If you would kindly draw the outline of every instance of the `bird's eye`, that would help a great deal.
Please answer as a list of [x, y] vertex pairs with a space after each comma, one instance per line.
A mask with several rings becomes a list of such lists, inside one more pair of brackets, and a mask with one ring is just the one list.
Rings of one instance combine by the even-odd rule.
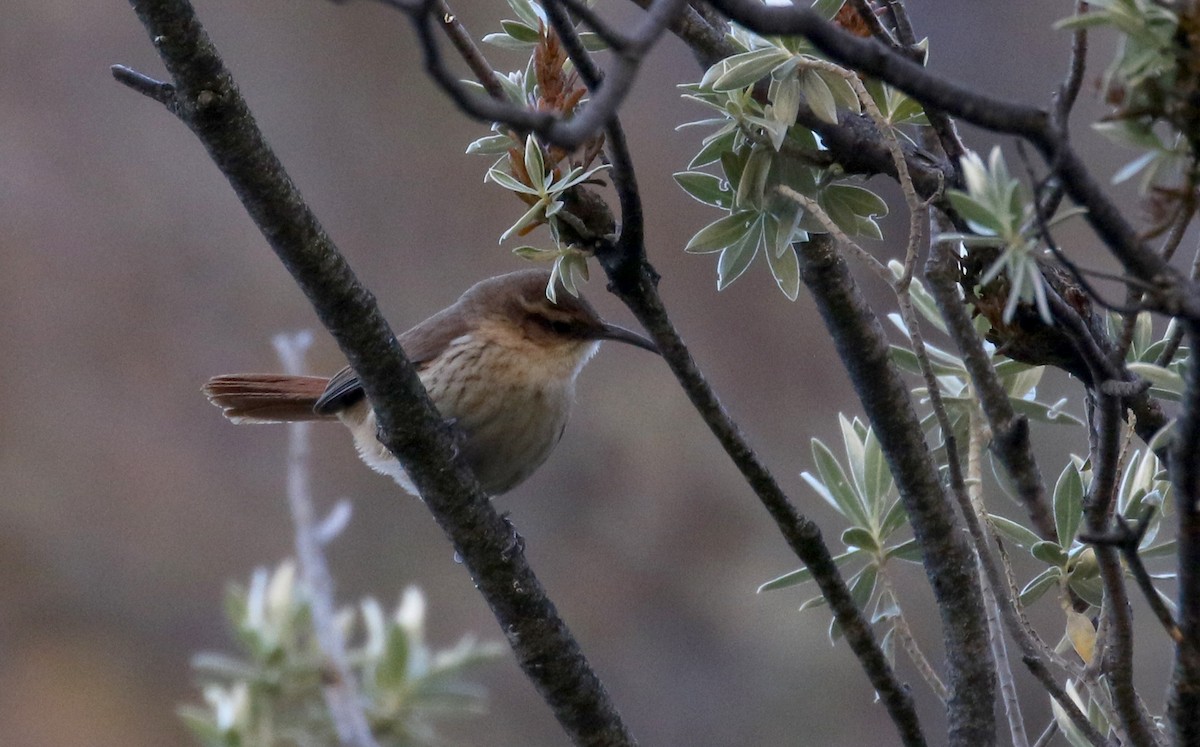
[[550, 323], [551, 329], [558, 334], [566, 336], [570, 334], [573, 330], [572, 325], [568, 322], [560, 320], [555, 320]]

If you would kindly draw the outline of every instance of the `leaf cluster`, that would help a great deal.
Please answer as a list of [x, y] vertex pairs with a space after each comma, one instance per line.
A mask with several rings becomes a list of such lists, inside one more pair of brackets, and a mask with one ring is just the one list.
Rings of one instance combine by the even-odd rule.
[[[323, 696], [327, 675], [323, 654], [314, 635], [306, 589], [298, 582], [294, 565], [287, 561], [272, 572], [256, 570], [248, 587], [232, 587], [226, 597], [226, 611], [242, 653], [238, 656], [202, 652], [192, 662], [199, 678], [205, 704], [180, 707], [180, 715], [193, 733], [207, 747], [297, 747], [336, 744], [338, 739]], [[451, 649], [435, 651], [425, 642], [425, 602], [420, 590], [410, 586], [392, 615], [386, 614], [380, 604], [370, 597], [338, 614], [338, 630], [347, 641], [356, 640], [356, 646], [347, 647], [351, 669], [357, 681], [371, 729], [380, 746], [412, 747], [441, 744], [433, 723], [438, 718], [479, 713], [484, 705], [484, 691], [464, 680], [465, 673], [500, 654], [504, 648], [494, 643], [480, 643], [467, 636]]]

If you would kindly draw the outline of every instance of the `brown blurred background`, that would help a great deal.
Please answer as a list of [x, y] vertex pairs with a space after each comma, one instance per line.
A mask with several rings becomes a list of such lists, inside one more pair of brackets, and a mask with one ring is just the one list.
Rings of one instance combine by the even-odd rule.
[[[198, 698], [188, 663], [193, 652], [233, 648], [220, 606], [225, 585], [290, 554], [291, 528], [283, 497], [283, 429], [233, 427], [200, 397], [199, 386], [210, 374], [278, 368], [268, 340], [276, 332], [317, 327], [314, 316], [195, 139], [160, 107], [112, 82], [108, 67], [119, 62], [161, 76], [153, 48], [127, 5], [121, 1], [8, 0], [0, 25], [0, 480], [0, 746], [125, 747], [189, 744], [173, 708]], [[754, 594], [757, 584], [797, 565], [769, 520], [659, 362], [636, 350], [610, 345], [583, 374], [574, 420], [557, 452], [539, 474], [501, 501], [527, 540], [527, 554], [642, 743], [657, 745], [891, 744], [895, 734], [846, 646], [829, 647], [823, 610], [796, 614], [800, 593]], [[276, 150], [336, 241], [400, 330], [450, 302], [472, 282], [521, 265], [496, 239], [523, 207], [481, 178], [489, 161], [462, 152], [487, 127], [464, 120], [421, 74], [410, 28], [398, 14], [368, 2], [199, 0], [198, 10]], [[797, 475], [810, 467], [809, 438], [837, 439], [836, 413], [859, 411], [808, 299], [787, 303], [759, 265], [723, 294], [715, 293], [715, 261], [680, 251], [690, 234], [714, 216], [675, 188], [669, 173], [684, 168], [700, 134], [672, 128], [702, 113], [680, 101], [674, 86], [700, 74], [680, 44], [668, 38], [647, 63], [624, 115], [646, 200], [650, 254], [678, 326], [733, 414], [797, 503], [823, 523], [834, 543], [841, 527]], [[343, 431], [317, 428], [316, 493], [324, 504], [350, 496], [355, 518], [330, 550], [342, 602], [372, 594], [391, 606], [408, 583], [425, 588], [434, 643], [445, 647], [467, 632], [500, 640], [495, 624], [423, 506], [359, 464]], [[1063, 39], [1048, 28], [1070, 3], [936, 3], [910, 2], [919, 29], [932, 37], [933, 67], [1016, 99], [1045, 102], [1064, 65]], [[447, 729], [463, 745], [562, 745], [567, 741], [509, 657], [480, 676], [492, 691], [490, 714]], [[939, 636], [917, 568], [903, 568], [916, 626], [935, 661]], [[506, 6], [474, 0], [454, 6], [477, 35], [489, 30]], [[1139, 651], [1150, 674], [1147, 697], [1157, 703], [1166, 651], [1152, 635]], [[319, 332], [309, 366], [325, 374], [343, 365], [333, 344]], [[932, 734], [941, 729], [942, 709], [905, 666]], [[630, 324], [629, 316], [594, 279], [586, 291], [609, 318]], [[1127, 158], [1081, 131], [1103, 172]], [[1026, 711], [1040, 724], [1049, 714], [1040, 697]], [[496, 64], [515, 68], [518, 58], [492, 51]], [[971, 134], [970, 145], [985, 151], [994, 140]], [[895, 239], [878, 249], [891, 257], [901, 248]]]

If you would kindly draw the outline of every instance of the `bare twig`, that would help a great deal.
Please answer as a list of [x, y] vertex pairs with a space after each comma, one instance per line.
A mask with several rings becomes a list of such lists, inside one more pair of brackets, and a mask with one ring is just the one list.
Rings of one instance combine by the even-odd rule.
[[[334, 583], [323, 553], [319, 522], [316, 517], [312, 498], [309, 464], [309, 423], [297, 422], [288, 424], [287, 497], [295, 532], [295, 546], [300, 577], [307, 594], [315, 637], [326, 660], [326, 668], [330, 676], [323, 680], [324, 697], [340, 744], [355, 747], [373, 747], [377, 745], [362, 707], [357, 684], [349, 666], [343, 638], [336, 621]], [[312, 332], [305, 331], [291, 335], [279, 334], [272, 341], [286, 374], [300, 375], [304, 373], [305, 354], [312, 341]]]
[[568, 120], [553, 112], [535, 110], [493, 98], [480, 96], [466, 88], [445, 65], [432, 26], [438, 0], [422, 0], [410, 3], [402, 0], [379, 0], [406, 13], [413, 25], [421, 44], [426, 72], [465, 114], [481, 121], [502, 123], [519, 132], [535, 132], [544, 142], [570, 149], [579, 145], [607, 126], [630, 90], [643, 56], [686, 8], [684, 0], [654, 0], [641, 24], [626, 36], [604, 83], [584, 106]]
[[434, 0], [434, 9], [440, 16], [441, 27], [472, 72], [476, 79], [484, 88], [488, 95], [497, 100], [505, 100], [506, 96], [494, 69], [478, 47], [460, 19], [444, 0]]

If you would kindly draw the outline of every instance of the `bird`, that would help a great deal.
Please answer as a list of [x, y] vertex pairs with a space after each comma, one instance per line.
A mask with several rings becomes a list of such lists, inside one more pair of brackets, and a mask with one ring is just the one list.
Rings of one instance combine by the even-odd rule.
[[[545, 462], [563, 434], [572, 405], [576, 377], [604, 340], [613, 340], [658, 353], [656, 344], [642, 335], [603, 320], [584, 298], [565, 292], [559, 285], [553, 301], [547, 294], [550, 270], [528, 269], [486, 279], [470, 287], [454, 303], [400, 335], [398, 340], [442, 417], [459, 429], [458, 454], [469, 466], [485, 492], [493, 496], [511, 491]], [[396, 458], [378, 439], [376, 416], [356, 373], [348, 366], [329, 378], [281, 374], [235, 374], [212, 377], [201, 390], [234, 424], [338, 420], [351, 430], [358, 455], [370, 468], [395, 480], [405, 491], [418, 496], [417, 489]]]

